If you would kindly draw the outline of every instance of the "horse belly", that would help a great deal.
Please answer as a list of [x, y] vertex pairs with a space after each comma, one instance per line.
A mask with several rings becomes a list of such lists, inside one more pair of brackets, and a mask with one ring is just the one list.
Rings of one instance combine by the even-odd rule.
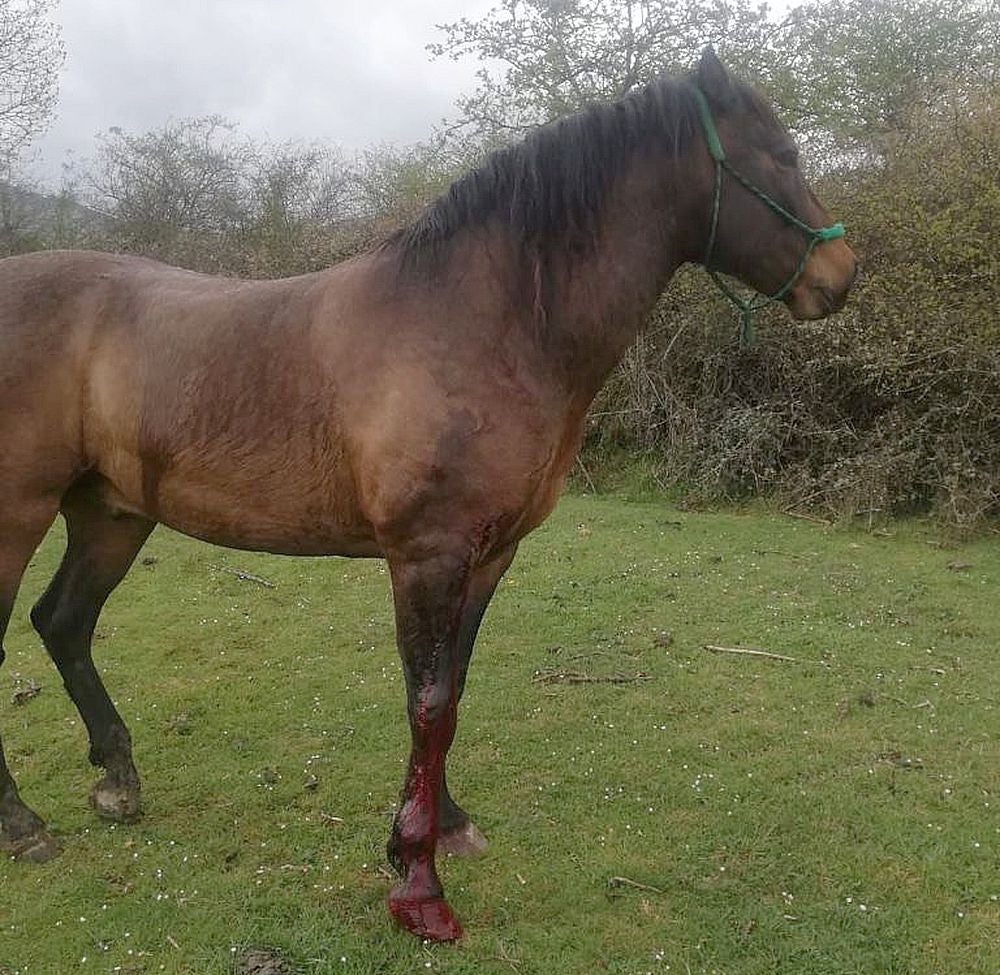
[[237, 487], [194, 490], [192, 484], [170, 492], [163, 498], [158, 520], [180, 532], [228, 547], [293, 555], [334, 555], [369, 557], [381, 555], [369, 526], [363, 523], [348, 506], [313, 503], [308, 495], [291, 495], [278, 489], [269, 490], [266, 483], [257, 486], [253, 498]]
[[345, 467], [316, 469], [303, 462], [297, 463], [284, 451], [281, 464], [268, 463], [268, 458], [258, 455], [250, 458], [217, 454], [207, 460], [186, 460], [182, 457], [119, 459], [118, 470], [100, 470], [107, 482], [107, 500], [113, 507], [145, 515], [182, 533], [227, 547], [294, 555], [339, 555], [368, 557], [380, 555], [371, 527], [358, 509], [351, 474]]

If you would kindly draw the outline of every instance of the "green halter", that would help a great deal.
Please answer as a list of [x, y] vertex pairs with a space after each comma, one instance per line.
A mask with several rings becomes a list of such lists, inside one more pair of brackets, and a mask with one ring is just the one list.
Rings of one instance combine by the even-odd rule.
[[[692, 88], [709, 151], [715, 163], [715, 180], [711, 227], [704, 263], [706, 269], [722, 292], [740, 311], [740, 337], [742, 345], [751, 342], [754, 334], [754, 314], [771, 303], [781, 301], [790, 291], [804, 271], [807, 262], [817, 244], [844, 236], [845, 230], [843, 224], [839, 222], [827, 227], [813, 228], [798, 218], [753, 184], [729, 164], [718, 134], [706, 96], [699, 88]], [[782, 287], [772, 295], [760, 295], [750, 301], [740, 297], [726, 285], [719, 273], [710, 266], [716, 242], [720, 207], [723, 169], [749, 191], [788, 223], [804, 233], [809, 242], [795, 271]]]

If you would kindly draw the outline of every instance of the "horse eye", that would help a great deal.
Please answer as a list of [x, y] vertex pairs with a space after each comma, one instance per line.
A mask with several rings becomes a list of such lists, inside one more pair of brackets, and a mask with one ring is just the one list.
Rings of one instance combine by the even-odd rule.
[[799, 154], [797, 148], [793, 147], [789, 147], [778, 151], [775, 155], [775, 159], [779, 164], [793, 168], [798, 166], [799, 158]]

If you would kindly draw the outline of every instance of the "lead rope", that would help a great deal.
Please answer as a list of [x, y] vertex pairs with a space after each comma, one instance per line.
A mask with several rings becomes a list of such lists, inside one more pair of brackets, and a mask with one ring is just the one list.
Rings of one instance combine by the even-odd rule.
[[[807, 262], [817, 244], [844, 236], [845, 230], [843, 224], [839, 222], [823, 228], [814, 228], [802, 221], [753, 184], [729, 164], [715, 125], [707, 98], [698, 87], [692, 86], [699, 115], [709, 152], [715, 163], [715, 171], [711, 226], [704, 262], [704, 266], [720, 290], [738, 308], [740, 315], [740, 344], [744, 347], [752, 343], [755, 334], [754, 317], [759, 310], [786, 297], [804, 271]], [[758, 294], [755, 298], [745, 299], [735, 293], [725, 282], [719, 273], [710, 266], [716, 242], [721, 201], [722, 179], [724, 170], [789, 224], [800, 229], [808, 237], [808, 244], [793, 274], [778, 291], [771, 295]]]

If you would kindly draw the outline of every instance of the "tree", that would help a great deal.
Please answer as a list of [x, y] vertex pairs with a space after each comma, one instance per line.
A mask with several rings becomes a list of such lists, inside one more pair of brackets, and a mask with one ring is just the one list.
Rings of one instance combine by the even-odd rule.
[[326, 267], [351, 251], [344, 233], [349, 211], [350, 174], [339, 152], [330, 146], [286, 144], [256, 147], [248, 169], [248, 195], [244, 201], [245, 229], [232, 240], [240, 256], [239, 273], [257, 277], [283, 276]]
[[886, 134], [901, 132], [918, 107], [929, 105], [943, 89], [988, 90], [1000, 83], [1000, 0], [806, 0], [780, 19], [748, 0], [504, 0], [479, 20], [464, 19], [442, 26], [443, 40], [429, 48], [435, 57], [480, 59], [477, 90], [458, 102], [460, 117], [453, 131], [470, 135], [486, 148], [512, 139], [529, 127], [582, 107], [586, 102], [611, 100], [665, 72], [686, 71], [709, 44], [737, 74], [758, 84], [777, 104], [783, 117], [827, 163], [856, 153], [882, 155]]
[[433, 56], [457, 59], [473, 56], [483, 62], [476, 91], [460, 100], [461, 122], [486, 141], [502, 142], [529, 127], [577, 109], [588, 102], [612, 100], [664, 73], [688, 69], [703, 48], [711, 44], [727, 62], [757, 75], [767, 75], [769, 42], [777, 27], [767, 18], [767, 7], [753, 7], [748, 0], [504, 0], [479, 20], [464, 19], [441, 27], [445, 39], [429, 48]]
[[113, 218], [127, 247], [149, 253], [166, 253], [179, 235], [190, 233], [219, 233], [242, 227], [247, 220], [248, 170], [254, 156], [252, 147], [236, 135], [234, 126], [218, 116], [170, 121], [160, 128], [135, 136], [115, 127], [99, 137], [95, 164], [82, 180], [90, 186], [89, 202]]
[[914, 119], [923, 118], [919, 110], [931, 108], [941, 97], [952, 98], [957, 90], [971, 93], [987, 91], [1000, 83], [1000, 5], [996, 0], [810, 0], [791, 11], [788, 22], [787, 69], [796, 77], [796, 114], [804, 128], [826, 131], [838, 144], [884, 154], [887, 138], [907, 133]]
[[386, 145], [366, 149], [356, 166], [353, 178], [358, 216], [362, 219], [374, 219], [380, 224], [401, 224], [414, 217], [418, 211], [440, 193], [473, 162], [454, 150], [454, 143], [439, 136], [404, 148]]
[[57, 0], [0, 0], [0, 164], [9, 170], [21, 151], [48, 125], [54, 110], [58, 93], [58, 74], [65, 56], [58, 26], [49, 18]]
[[257, 151], [250, 180], [251, 190], [250, 202], [256, 223], [278, 236], [292, 232], [297, 225], [304, 223], [331, 225], [343, 220], [346, 210], [349, 179], [343, 159], [337, 151], [320, 145], [301, 146], [290, 143]]

